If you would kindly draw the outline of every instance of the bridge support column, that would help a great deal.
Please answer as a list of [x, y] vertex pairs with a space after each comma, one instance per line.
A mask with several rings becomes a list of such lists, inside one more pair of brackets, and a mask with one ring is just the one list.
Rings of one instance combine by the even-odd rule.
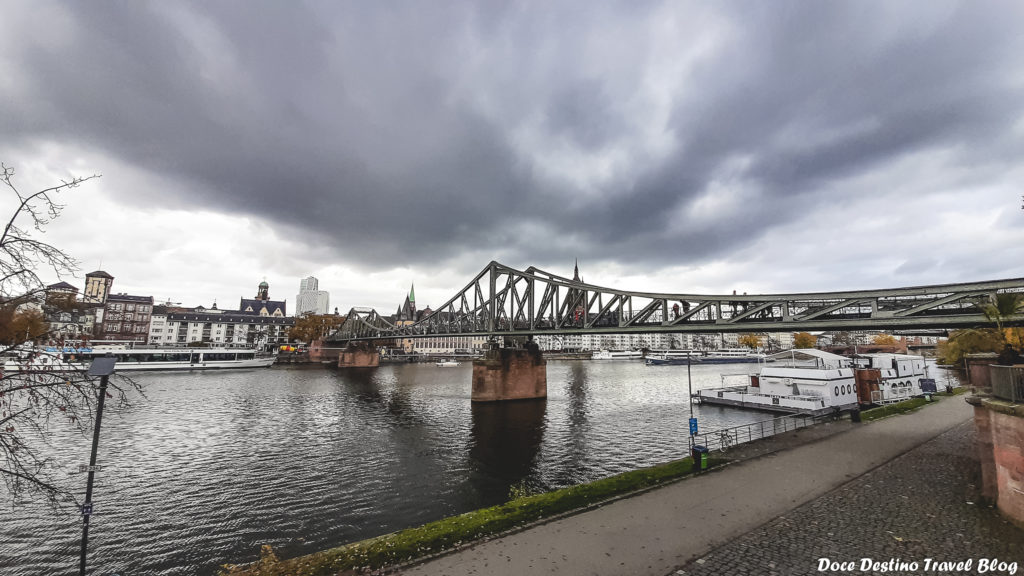
[[380, 358], [379, 353], [375, 347], [363, 343], [351, 344], [343, 351], [338, 355], [338, 368], [344, 368], [378, 367]]
[[473, 402], [486, 402], [540, 398], [547, 398], [546, 375], [546, 361], [536, 344], [528, 342], [526, 348], [493, 348], [487, 351], [482, 359], [473, 361], [472, 392], [471, 398]]

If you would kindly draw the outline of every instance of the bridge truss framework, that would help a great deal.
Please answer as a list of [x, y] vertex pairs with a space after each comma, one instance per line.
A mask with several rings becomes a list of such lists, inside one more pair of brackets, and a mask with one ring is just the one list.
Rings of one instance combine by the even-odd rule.
[[[329, 339], [333, 341], [414, 338], [438, 336], [519, 336], [588, 333], [778, 332], [791, 331], [941, 329], [993, 326], [981, 308], [995, 293], [1024, 291], [1024, 279], [1018, 279], [861, 291], [759, 295], [709, 295], [652, 293], [612, 289], [579, 282], [531, 267], [521, 271], [492, 261], [450, 300], [419, 321], [399, 326], [370, 308], [353, 308], [338, 331]], [[1004, 325], [1024, 325], [1024, 313], [1003, 319]]]

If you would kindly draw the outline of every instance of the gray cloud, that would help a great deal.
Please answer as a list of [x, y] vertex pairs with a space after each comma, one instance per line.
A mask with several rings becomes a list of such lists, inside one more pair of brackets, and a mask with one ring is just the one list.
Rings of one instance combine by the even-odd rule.
[[[12, 144], [49, 139], [93, 148], [181, 183], [181, 193], [167, 199], [160, 190], [122, 190], [124, 203], [160, 202], [264, 218], [315, 244], [335, 248], [349, 261], [369, 269], [458, 260], [466, 250], [506, 256], [517, 264], [583, 259], [619, 261], [636, 268], [698, 264], [747, 247], [770, 231], [843, 203], [853, 181], [913, 155], [952, 150], [951, 164], [996, 185], [1020, 156], [1022, 107], [1020, 5], [1012, 3], [954, 3], [891, 7], [888, 3], [717, 5], [715, 10], [650, 3], [485, 6], [460, 2], [403, 5], [251, 2], [53, 4], [40, 11], [35, 2], [16, 5], [2, 32], [23, 42], [1, 59], [18, 70], [23, 84], [0, 100], [0, 130]], [[689, 24], [718, 38], [673, 77], [652, 75], [675, 48], [652, 33], [667, 17], [689, 35]], [[673, 85], [661, 124], [648, 106], [660, 81]], [[55, 22], [35, 15], [60, 14], [59, 35], [46, 39]], [[715, 214], [701, 213], [698, 206], [719, 198]]]

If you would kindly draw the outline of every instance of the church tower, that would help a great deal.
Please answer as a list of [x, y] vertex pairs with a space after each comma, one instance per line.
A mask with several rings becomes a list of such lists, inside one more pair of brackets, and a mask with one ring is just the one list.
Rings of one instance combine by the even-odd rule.
[[[586, 294], [582, 289], [574, 288], [570, 288], [566, 297], [569, 302], [575, 301], [579, 302], [573, 311], [573, 323], [579, 323], [586, 319], [586, 309], [584, 304], [586, 303]], [[574, 273], [573, 282], [578, 283], [583, 283], [579, 275], [578, 264], [577, 258], [574, 267]]]
[[416, 307], [414, 289], [414, 285], [411, 285], [410, 291], [403, 304], [400, 310], [399, 315], [401, 319], [406, 320], [416, 321]]

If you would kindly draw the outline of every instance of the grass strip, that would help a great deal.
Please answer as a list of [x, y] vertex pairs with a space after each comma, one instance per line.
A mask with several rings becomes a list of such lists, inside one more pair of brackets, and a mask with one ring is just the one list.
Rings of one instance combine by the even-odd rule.
[[[870, 409], [861, 412], [861, 419], [864, 421], [871, 421], [876, 420], [893, 415], [906, 413], [917, 409], [929, 403], [926, 398], [918, 397], [901, 402]], [[934, 400], [940, 397], [950, 397], [965, 394], [968, 389], [962, 386], [953, 388], [952, 392], [938, 392], [932, 395]]]
[[[503, 504], [436, 521], [428, 524], [287, 560], [278, 560], [268, 546], [264, 546], [261, 560], [254, 564], [241, 566], [225, 565], [221, 575], [245, 576], [322, 576], [386, 567], [443, 551], [484, 537], [497, 534], [540, 519], [580, 509], [613, 497], [656, 485], [692, 474], [692, 462], [690, 457], [670, 463], [628, 472], [591, 482], [544, 493], [517, 498]], [[725, 459], [711, 458], [709, 464], [713, 466], [725, 463]]]
[[862, 421], [873, 421], [893, 415], [906, 413], [917, 409], [929, 403], [925, 398], [914, 398], [897, 403], [890, 404], [867, 410], [861, 412], [861, 417]]

